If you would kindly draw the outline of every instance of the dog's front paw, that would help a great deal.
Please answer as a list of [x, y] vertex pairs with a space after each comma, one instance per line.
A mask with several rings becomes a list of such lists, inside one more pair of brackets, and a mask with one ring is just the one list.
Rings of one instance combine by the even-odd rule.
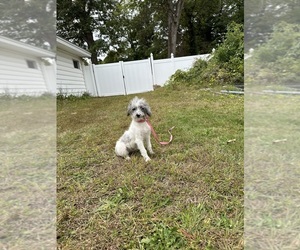
[[150, 153], [148, 154], [154, 155], [155, 153], [151, 150], [147, 151]]
[[146, 157], [144, 158], [146, 162], [149, 162], [151, 160], [150, 157]]

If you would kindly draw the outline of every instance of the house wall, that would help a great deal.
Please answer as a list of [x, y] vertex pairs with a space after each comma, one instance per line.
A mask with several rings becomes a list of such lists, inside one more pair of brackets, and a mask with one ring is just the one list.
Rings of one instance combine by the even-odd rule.
[[[16, 53], [12, 51], [0, 48], [0, 93], [2, 94], [21, 95], [25, 94], [34, 95], [38, 95], [42, 93], [48, 92], [46, 83], [44, 78], [42, 69], [44, 65], [41, 59], [35, 57], [20, 53]], [[37, 63], [36, 64], [37, 68], [29, 68], [27, 64], [26, 60], [31, 60]]]
[[[84, 65], [81, 58], [70, 53], [64, 51], [58, 48], [57, 51], [57, 81], [56, 79], [57, 87], [57, 91], [58, 93], [69, 94], [79, 95], [87, 91], [84, 79], [84, 75], [83, 71]], [[74, 68], [73, 61], [74, 60], [76, 60], [80, 62], [80, 69], [76, 68]]]

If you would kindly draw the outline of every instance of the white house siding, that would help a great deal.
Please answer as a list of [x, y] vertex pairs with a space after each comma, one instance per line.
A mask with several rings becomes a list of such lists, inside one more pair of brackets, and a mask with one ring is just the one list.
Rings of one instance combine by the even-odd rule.
[[[2, 48], [0, 48], [0, 93], [13, 94], [11, 95], [30, 94], [37, 95], [41, 93], [48, 92], [45, 84], [45, 80], [43, 76], [42, 67], [42, 62], [39, 58], [20, 53], [15, 53]], [[36, 62], [37, 67], [36, 69], [28, 68], [26, 60], [31, 60]]]
[[[63, 51], [58, 48], [57, 51], [57, 91], [66, 94], [72, 94], [79, 95], [87, 91], [84, 79], [84, 75], [83, 70], [84, 65], [81, 58], [70, 53]], [[74, 60], [75, 60], [79, 61], [80, 65], [80, 69], [74, 68], [73, 61]]]

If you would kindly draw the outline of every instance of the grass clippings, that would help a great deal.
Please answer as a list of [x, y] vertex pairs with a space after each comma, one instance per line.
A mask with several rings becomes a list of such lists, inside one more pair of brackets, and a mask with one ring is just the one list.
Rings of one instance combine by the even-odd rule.
[[58, 154], [57, 177], [57, 233], [59, 249], [235, 249], [243, 249], [243, 96], [220, 95], [208, 90], [203, 90], [192, 87], [177, 86], [170, 88], [160, 88], [155, 91], [138, 95], [148, 101], [152, 109], [151, 122], [162, 141], [168, 140], [169, 136], [166, 130], [175, 125], [173, 132], [174, 138], [171, 144], [163, 147], [152, 141], [155, 154], [150, 162], [146, 164], [139, 153], [133, 154], [129, 162], [114, 155], [114, 147], [117, 140], [129, 126], [131, 120], [126, 115], [127, 104], [135, 95], [100, 98], [63, 98], [58, 101], [57, 121], [58, 131], [57, 144]]

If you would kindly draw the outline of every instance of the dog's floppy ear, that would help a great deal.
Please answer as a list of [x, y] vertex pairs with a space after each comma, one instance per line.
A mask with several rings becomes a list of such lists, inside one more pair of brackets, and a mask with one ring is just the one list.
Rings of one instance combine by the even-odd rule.
[[138, 98], [136, 97], [134, 98], [129, 102], [127, 110], [127, 116], [131, 115], [133, 111], [134, 104], [137, 102]]
[[152, 113], [151, 112], [150, 106], [149, 106], [147, 102], [144, 102], [143, 107], [145, 113], [150, 117]]
[[149, 106], [146, 106], [146, 112], [148, 116], [151, 116], [152, 114], [151, 110]]

